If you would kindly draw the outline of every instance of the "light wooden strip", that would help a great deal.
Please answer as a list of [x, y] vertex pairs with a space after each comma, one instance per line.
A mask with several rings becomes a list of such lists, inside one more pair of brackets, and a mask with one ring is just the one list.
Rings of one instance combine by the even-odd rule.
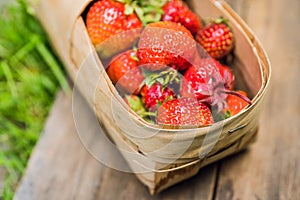
[[[148, 190], [133, 174], [121, 172], [106, 167], [92, 157], [82, 144], [77, 134], [74, 122], [72, 110], [72, 98], [60, 92], [57, 98], [43, 133], [31, 157], [25, 174], [19, 186], [14, 199], [21, 200], [68, 199], [88, 199], [90, 200], [103, 199], [177, 199], [181, 200], [190, 199], [198, 200], [200, 197], [204, 199], [212, 199], [216, 176], [216, 169], [215, 165], [211, 165], [201, 170], [199, 174], [190, 180], [178, 184], [154, 197], [150, 195]], [[94, 116], [85, 100], [81, 96], [77, 101], [77, 105], [84, 121], [91, 131], [86, 131], [85, 140], [90, 144], [89, 148], [98, 145], [98, 150], [101, 149], [101, 143], [97, 139], [97, 133], [93, 132], [98, 124], [90, 123]], [[116, 155], [111, 152], [107, 152], [106, 149], [102, 149], [103, 153], [116, 159], [123, 159], [120, 155]]]
[[300, 61], [299, 57], [300, 49], [300, 41], [298, 35], [300, 28], [297, 24], [300, 16], [300, 2], [296, 0], [283, 1], [275, 0], [271, 2], [267, 0], [253, 1], [255, 0], [243, 0], [241, 6], [241, 1], [237, 0], [226, 0], [235, 8], [238, 4], [245, 9], [238, 9], [240, 15], [245, 17], [249, 24], [260, 39], [269, 55], [272, 65], [272, 79], [270, 91], [268, 96], [261, 116], [260, 125], [259, 136], [257, 141], [249, 151], [222, 161], [220, 171], [217, 193], [217, 199], [293, 199], [299, 199], [300, 195], [300, 142], [299, 138], [300, 124], [300, 94], [299, 85]]

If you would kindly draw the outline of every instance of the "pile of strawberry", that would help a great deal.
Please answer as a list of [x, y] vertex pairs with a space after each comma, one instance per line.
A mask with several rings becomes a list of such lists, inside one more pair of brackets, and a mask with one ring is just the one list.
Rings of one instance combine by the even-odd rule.
[[226, 20], [221, 18], [204, 25], [199, 17], [181, 0], [98, 0], [91, 5], [86, 17], [86, 26], [92, 42], [96, 46], [125, 31], [137, 29], [142, 30], [135, 44], [127, 46], [119, 45], [122, 51], [112, 56], [109, 60], [106, 71], [111, 80], [127, 104], [139, 115], [146, 120], [162, 125], [172, 125], [205, 126], [234, 115], [238, 113], [251, 103], [244, 91], [236, 91], [234, 83], [235, 77], [231, 69], [224, 62], [231, 53], [235, 43], [233, 33]]

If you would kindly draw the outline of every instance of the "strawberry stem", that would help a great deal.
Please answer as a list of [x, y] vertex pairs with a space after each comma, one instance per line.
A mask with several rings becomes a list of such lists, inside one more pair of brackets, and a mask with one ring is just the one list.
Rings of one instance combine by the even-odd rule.
[[252, 105], [252, 104], [251, 100], [247, 97], [235, 91], [233, 91], [225, 89], [226, 90], [221, 91], [221, 92], [232, 95], [236, 96], [240, 98], [250, 105]]

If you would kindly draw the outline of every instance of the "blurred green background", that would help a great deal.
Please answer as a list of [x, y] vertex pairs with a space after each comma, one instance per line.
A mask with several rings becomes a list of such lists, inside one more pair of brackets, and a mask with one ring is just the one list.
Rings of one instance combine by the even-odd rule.
[[33, 10], [25, 2], [25, 0], [12, 0], [8, 1], [1, 1], [0, 6], [0, 199], [12, 199], [16, 187], [22, 176], [32, 150], [39, 136], [43, 129], [43, 125], [59, 88], [69, 91], [69, 87], [64, 74], [61, 64], [55, 56], [48, 43], [47, 36], [39, 23], [34, 16]]

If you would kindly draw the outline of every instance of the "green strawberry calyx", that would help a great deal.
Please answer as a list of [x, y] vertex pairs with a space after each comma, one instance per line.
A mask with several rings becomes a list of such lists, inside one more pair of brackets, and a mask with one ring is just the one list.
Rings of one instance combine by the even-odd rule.
[[178, 71], [174, 69], [169, 67], [168, 69], [165, 69], [161, 71], [149, 71], [143, 68], [142, 71], [143, 74], [145, 78], [143, 84], [145, 84], [149, 87], [155, 83], [157, 82], [161, 84], [164, 87], [171, 84], [178, 84], [180, 83], [180, 79], [179, 75], [180, 75]]
[[228, 19], [222, 17], [222, 16], [218, 18], [214, 19], [216, 20], [211, 21], [216, 24], [223, 24], [227, 26], [231, 31], [232, 29], [232, 28], [230, 24]]
[[144, 105], [140, 97], [133, 95], [125, 95], [125, 99], [130, 108], [138, 115], [142, 118], [146, 120], [151, 116], [152, 117], [156, 117], [156, 113], [152, 112], [148, 112], [144, 106]]
[[162, 16], [164, 13], [162, 7], [166, 4], [168, 0], [115, 0], [121, 3], [125, 4], [125, 12], [124, 10], [125, 15], [129, 15], [133, 13], [137, 13], [136, 14], [141, 21], [144, 26], [145, 26], [150, 23], [160, 21]]

